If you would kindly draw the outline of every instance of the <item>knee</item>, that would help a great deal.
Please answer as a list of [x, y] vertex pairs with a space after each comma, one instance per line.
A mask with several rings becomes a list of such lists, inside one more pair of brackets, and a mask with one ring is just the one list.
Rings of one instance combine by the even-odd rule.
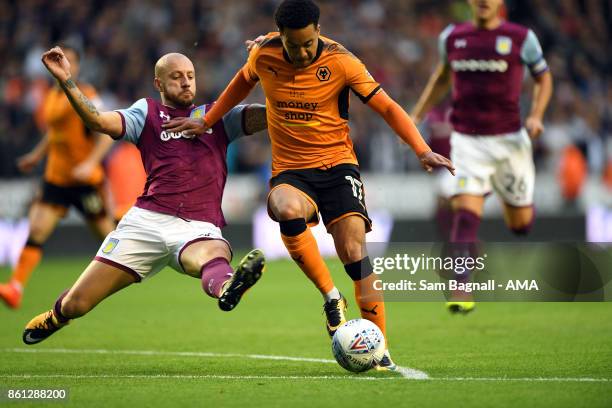
[[359, 261], [364, 258], [364, 253], [363, 242], [359, 240], [355, 239], [349, 239], [337, 246], [338, 254], [339, 257], [344, 264], [354, 263]]
[[30, 229], [28, 239], [29, 242], [35, 243], [39, 246], [41, 246], [45, 243], [46, 239], [49, 234], [47, 230], [35, 224], [34, 224], [29, 227], [31, 228]]
[[533, 219], [529, 221], [528, 222], [519, 224], [517, 222], [515, 225], [511, 225], [510, 228], [513, 233], [514, 234], [518, 236], [525, 236], [529, 234], [533, 226]]
[[534, 214], [533, 212], [517, 219], [513, 219], [510, 221], [508, 226], [513, 233], [518, 236], [524, 236], [528, 235], [532, 228], [534, 223]]
[[85, 299], [79, 295], [69, 294], [64, 298], [62, 302], [61, 309], [62, 314], [68, 318], [72, 319], [80, 317], [86, 314], [92, 309], [92, 305]]
[[195, 277], [200, 277], [200, 271], [205, 263], [203, 260], [197, 259], [193, 259], [190, 257], [186, 259], [181, 259], [181, 263], [184, 271], [189, 275]]
[[304, 212], [302, 206], [300, 202], [296, 200], [292, 200], [290, 201], [286, 201], [277, 205], [273, 205], [273, 211], [278, 221], [284, 221], [301, 218], [305, 218]]

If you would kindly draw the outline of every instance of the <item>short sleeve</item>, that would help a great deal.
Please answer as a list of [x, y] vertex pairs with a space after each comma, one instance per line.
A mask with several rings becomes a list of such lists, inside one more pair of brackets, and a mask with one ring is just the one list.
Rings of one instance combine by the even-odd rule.
[[244, 114], [249, 105], [238, 105], [231, 110], [223, 117], [223, 123], [226, 134], [230, 143], [241, 137], [245, 136], [246, 132], [244, 126]]
[[123, 129], [122, 136], [125, 140], [134, 144], [138, 143], [142, 131], [144, 127], [148, 111], [148, 107], [146, 99], [143, 98], [134, 103], [133, 105], [126, 109], [116, 110], [121, 115], [123, 123]]
[[455, 26], [451, 24], [445, 28], [440, 34], [438, 38], [438, 49], [440, 60], [441, 62], [448, 63], [447, 44], [447, 40], [453, 30]]
[[346, 76], [346, 83], [359, 98], [364, 103], [368, 103], [369, 101], [381, 88], [380, 84], [374, 79], [365, 66], [358, 58], [348, 52], [341, 57], [341, 62], [345, 70]]
[[524, 42], [521, 48], [521, 60], [529, 69], [532, 75], [533, 76], [537, 76], [548, 70], [549, 68], [545, 59], [544, 58], [542, 49], [538, 40], [535, 34], [532, 30], [528, 30], [528, 32]]
[[246, 63], [242, 68], [242, 72], [246, 80], [250, 83], [255, 83], [259, 81], [259, 77], [256, 71], [256, 60], [259, 53], [259, 48], [255, 47], [250, 53], [248, 59]]

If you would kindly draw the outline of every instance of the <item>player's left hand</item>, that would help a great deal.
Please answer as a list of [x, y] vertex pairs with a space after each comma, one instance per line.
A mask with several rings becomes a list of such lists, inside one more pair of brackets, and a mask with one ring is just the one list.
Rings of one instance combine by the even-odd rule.
[[72, 176], [78, 181], [87, 182], [92, 173], [97, 165], [98, 164], [89, 160], [85, 160], [76, 166], [72, 171]]
[[434, 168], [438, 168], [443, 167], [447, 168], [450, 173], [454, 176], [455, 174], [455, 169], [451, 161], [445, 157], [432, 151], [429, 151], [419, 155], [419, 159], [423, 168], [428, 172], [432, 172]]
[[526, 119], [525, 126], [531, 139], [535, 139], [539, 137], [544, 130], [544, 127], [541, 119], [533, 116], [530, 116]]
[[177, 133], [182, 132], [184, 136], [190, 138], [194, 138], [200, 135], [205, 133], [210, 127], [206, 123], [203, 118], [192, 118], [182, 117], [180, 118], [174, 118], [167, 122], [162, 124], [162, 128], [168, 131]]

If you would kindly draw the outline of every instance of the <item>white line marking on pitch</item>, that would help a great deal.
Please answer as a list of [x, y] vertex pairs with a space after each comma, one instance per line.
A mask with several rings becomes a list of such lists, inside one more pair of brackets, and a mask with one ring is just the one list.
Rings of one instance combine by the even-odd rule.
[[312, 358], [270, 355], [249, 354], [227, 353], [203, 352], [182, 352], [160, 351], [138, 350], [119, 350], [97, 349], [32, 349], [15, 348], [3, 350], [6, 352], [25, 353], [55, 353], [78, 354], [111, 354], [132, 355], [155, 356], [168, 356], [191, 357], [245, 358], [254, 359], [289, 361], [328, 363], [336, 363], [335, 360], [329, 359]]
[[[81, 375], [59, 374], [40, 375], [22, 374], [14, 374], [10, 375], [0, 375], [1, 379], [59, 379], [63, 378], [72, 379], [217, 379], [240, 380], [342, 380], [375, 381], [406, 380], [409, 378], [401, 377], [387, 377], [353, 376], [349, 375], [341, 376], [269, 376], [264, 375], [260, 376], [254, 375], [166, 375], [162, 374], [158, 375], [115, 375], [103, 374]], [[493, 378], [461, 377], [448, 377], [432, 378], [421, 379], [421, 380], [430, 381], [480, 381], [503, 382], [591, 382], [602, 383], [612, 382], [612, 379], [600, 378], [565, 378], [561, 377], [547, 378], [530, 377], [524, 378], [509, 378], [505, 377]]]
[[[142, 355], [149, 356], [153, 355], [160, 356], [202, 357], [223, 358], [241, 358], [282, 361], [311, 362], [317, 363], [336, 364], [335, 360], [329, 359], [311, 358], [273, 355], [245, 354], [204, 352], [177, 352], [157, 351], [135, 350], [118, 350], [96, 349], [31, 349], [15, 348], [13, 349], [6, 349], [7, 352], [28, 353], [56, 353], [79, 354], [111, 354], [134, 355]], [[428, 379], [429, 377], [426, 373], [412, 368], [399, 367], [398, 371], [405, 379]]]
[[47, 378], [52, 379], [59, 378], [82, 379], [219, 379], [242, 380], [363, 380], [367, 381], [378, 380], [402, 380], [405, 378], [399, 377], [378, 377], [356, 376], [347, 375], [343, 376], [273, 376], [262, 375], [260, 376], [254, 375], [161, 375], [107, 375], [103, 374], [97, 375], [66, 375], [58, 374], [42, 375], [17, 374], [13, 375], [0, 375], [0, 378], [9, 379], [42, 379]]
[[[500, 377], [485, 378], [475, 377], [445, 377], [431, 378], [424, 372], [415, 369], [404, 367], [398, 367], [398, 371], [403, 377], [334, 376], [277, 376], [223, 375], [89, 375], [70, 375], [56, 374], [46, 375], [0, 375], [0, 378], [114, 378], [154, 379], [158, 378], [165, 379], [202, 379], [269, 380], [297, 379], [315, 380], [319, 379], [324, 380], [328, 379], [335, 380], [396, 380], [401, 379], [447, 381], [493, 381], [528, 382], [612, 382], [612, 379], [605, 378], [571, 377], [526, 377], [522, 378]], [[201, 352], [181, 352], [137, 350], [80, 349], [34, 349], [15, 348], [1, 350], [7, 353], [97, 354], [123, 355], [162, 356], [197, 357], [222, 358], [242, 358], [268, 360], [306, 362], [336, 364], [335, 360], [328, 359], [270, 355], [227, 353]]]

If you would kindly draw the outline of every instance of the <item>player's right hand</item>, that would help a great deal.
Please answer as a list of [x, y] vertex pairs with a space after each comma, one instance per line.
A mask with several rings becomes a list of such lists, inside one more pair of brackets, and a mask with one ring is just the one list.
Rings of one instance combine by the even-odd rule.
[[247, 46], [247, 51], [251, 52], [250, 51], [257, 45], [260, 45], [265, 39], [266, 37], [263, 35], [261, 35], [256, 38], [257, 39], [251, 40], [246, 40], [245, 43], [246, 48]]
[[428, 172], [430, 172], [435, 168], [445, 167], [454, 177], [455, 173], [455, 169], [454, 166], [450, 160], [443, 156], [432, 151], [428, 151], [419, 155], [419, 159], [423, 168]]
[[50, 73], [57, 79], [61, 82], [64, 82], [71, 78], [70, 69], [70, 64], [68, 60], [60, 47], [57, 46], [43, 53], [41, 60]]
[[22, 156], [17, 159], [17, 166], [20, 171], [24, 173], [30, 173], [38, 164], [41, 160], [36, 155], [32, 153], [27, 154]]
[[541, 135], [544, 130], [544, 126], [541, 119], [533, 116], [529, 116], [525, 122], [525, 126], [531, 139], [537, 139]]
[[182, 132], [184, 137], [193, 138], [205, 133], [210, 127], [206, 123], [203, 118], [176, 117], [165, 123], [161, 126], [167, 131], [177, 133]]

